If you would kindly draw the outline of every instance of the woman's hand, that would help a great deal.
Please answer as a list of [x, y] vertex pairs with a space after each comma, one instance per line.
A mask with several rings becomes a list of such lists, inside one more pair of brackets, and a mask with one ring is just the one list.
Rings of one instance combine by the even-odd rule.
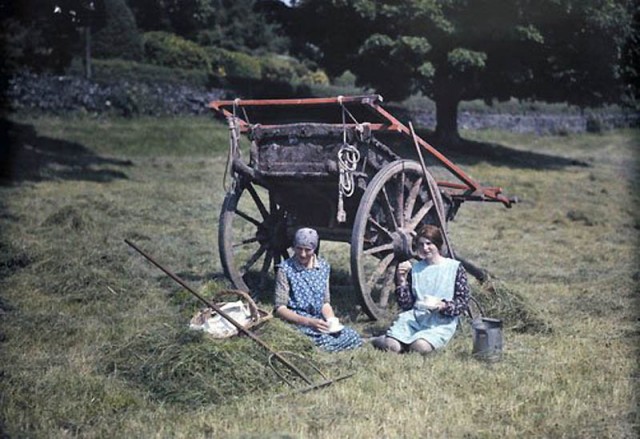
[[411, 263], [409, 261], [405, 261], [400, 263], [399, 263], [396, 269], [396, 282], [398, 286], [402, 285], [407, 283], [407, 274], [411, 267]]
[[440, 301], [437, 305], [436, 308], [438, 311], [442, 311], [446, 306], [446, 303], [444, 301]]
[[325, 332], [329, 330], [329, 325], [325, 320], [321, 319], [319, 319], [309, 318], [308, 321], [307, 326], [311, 327], [321, 332]]
[[[319, 331], [328, 331], [330, 325], [323, 319], [319, 319], [303, 316], [283, 306], [278, 307], [274, 313], [281, 318], [291, 323], [307, 326], [315, 329]], [[333, 314], [331, 311], [331, 315], [324, 317], [327, 318], [333, 316]]]

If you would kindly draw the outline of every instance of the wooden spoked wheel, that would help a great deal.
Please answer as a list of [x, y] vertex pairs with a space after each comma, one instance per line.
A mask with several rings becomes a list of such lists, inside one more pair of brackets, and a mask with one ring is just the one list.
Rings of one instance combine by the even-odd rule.
[[351, 241], [351, 273], [356, 290], [360, 293], [364, 310], [371, 319], [383, 318], [390, 311], [394, 303], [395, 275], [398, 264], [413, 257], [413, 234], [422, 224], [429, 223], [437, 224], [434, 204], [430, 196], [421, 166], [416, 161], [400, 160], [388, 164], [377, 173], [369, 183], [360, 202], [354, 222]]
[[236, 183], [235, 189], [227, 194], [223, 203], [219, 221], [219, 248], [222, 267], [225, 275], [237, 289], [249, 292], [253, 298], [264, 298], [273, 291], [274, 283], [275, 266], [288, 257], [289, 240], [286, 236], [286, 212], [275, 201], [268, 190], [240, 178]]

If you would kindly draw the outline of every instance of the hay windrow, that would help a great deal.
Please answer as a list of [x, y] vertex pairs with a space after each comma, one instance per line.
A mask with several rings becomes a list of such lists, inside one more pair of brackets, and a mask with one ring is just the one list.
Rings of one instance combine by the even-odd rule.
[[[173, 328], [166, 325], [159, 325], [134, 336], [120, 347], [113, 346], [104, 352], [105, 365], [101, 372], [116, 378], [124, 379], [147, 391], [155, 398], [165, 402], [192, 406], [205, 403], [215, 404], [252, 394], [262, 394], [286, 390], [278, 377], [267, 365], [268, 352], [246, 336], [236, 336], [228, 339], [216, 340], [201, 332], [188, 329], [186, 323], [183, 327]], [[275, 350], [300, 353], [312, 359], [317, 354], [309, 340], [284, 323], [276, 320], [271, 320], [262, 325], [257, 332], [258, 336]]]
[[121, 300], [116, 292], [128, 291], [127, 296], [138, 297], [142, 294], [139, 286], [143, 281], [136, 278], [131, 278], [126, 265], [128, 260], [119, 241], [102, 237], [95, 237], [89, 241], [89, 237], [72, 235], [64, 242], [58, 239], [52, 240], [46, 246], [42, 245], [36, 251], [38, 255], [38, 261], [32, 264], [30, 268], [34, 277], [33, 281], [47, 294], [62, 297], [68, 302], [80, 303], [101, 302], [116, 300]]
[[502, 319], [505, 328], [519, 332], [526, 333], [549, 333], [552, 329], [550, 322], [543, 318], [541, 310], [537, 308], [520, 292], [510, 287], [504, 282], [495, 278], [490, 278], [481, 284], [470, 280], [470, 284], [472, 296], [478, 303], [484, 315], [490, 317]]
[[[248, 395], [286, 393], [290, 389], [267, 363], [271, 352], [244, 335], [223, 339], [215, 339], [203, 332], [187, 329], [189, 319], [199, 303], [188, 293], [183, 295], [181, 303], [173, 303], [179, 308], [171, 327], [167, 324], [155, 325], [128, 340], [120, 347], [107, 348], [104, 353], [106, 366], [100, 371], [116, 378], [122, 378], [148, 392], [155, 398], [164, 402], [192, 406], [205, 403], [218, 404], [230, 399], [241, 398]], [[323, 373], [330, 377], [342, 375], [353, 368], [349, 358], [342, 356], [327, 356], [320, 353], [309, 339], [297, 331], [293, 326], [276, 319], [269, 319], [250, 330], [274, 351], [282, 353], [312, 380], [320, 382], [322, 377], [307, 360], [318, 366]], [[217, 303], [221, 300], [239, 300], [238, 296], [229, 293], [224, 284], [215, 281], [207, 283], [197, 292], [202, 296]], [[275, 360], [273, 364], [284, 378], [301, 387], [306, 384]], [[257, 304], [260, 309], [265, 309], [263, 304]]]
[[85, 209], [80, 209], [72, 205], [68, 205], [55, 212], [46, 218], [42, 224], [43, 227], [59, 228], [69, 231], [80, 232], [93, 229], [95, 221], [90, 213]]
[[23, 249], [16, 248], [13, 244], [5, 241], [3, 237], [0, 237], [0, 279], [6, 276], [7, 277], [13, 273], [30, 265], [33, 261], [33, 256], [28, 253]]

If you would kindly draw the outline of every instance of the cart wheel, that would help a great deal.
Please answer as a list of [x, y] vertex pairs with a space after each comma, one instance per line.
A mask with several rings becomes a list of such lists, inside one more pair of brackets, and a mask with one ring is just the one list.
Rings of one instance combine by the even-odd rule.
[[235, 189], [227, 194], [223, 203], [219, 223], [219, 247], [221, 263], [224, 273], [236, 289], [250, 292], [253, 298], [268, 297], [266, 293], [274, 290], [275, 266], [288, 257], [289, 241], [286, 236], [285, 219], [287, 214], [273, 199], [270, 193], [264, 188], [241, 179], [237, 183]]
[[[379, 319], [389, 313], [395, 300], [390, 300], [395, 288], [395, 271], [398, 263], [411, 259], [413, 255], [412, 244], [413, 238], [412, 233], [421, 225], [427, 223], [438, 223], [435, 219], [436, 212], [430, 196], [421, 166], [416, 161], [400, 160], [388, 164], [377, 173], [369, 183], [360, 202], [354, 222], [351, 240], [351, 271], [354, 284], [362, 299], [364, 310], [371, 319]], [[445, 203], [444, 206], [447, 211], [450, 206]]]

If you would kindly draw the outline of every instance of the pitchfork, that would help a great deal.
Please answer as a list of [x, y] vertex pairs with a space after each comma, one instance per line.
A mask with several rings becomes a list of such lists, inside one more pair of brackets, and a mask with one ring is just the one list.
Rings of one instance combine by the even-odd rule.
[[[228, 321], [242, 333], [271, 353], [268, 358], [268, 364], [281, 379], [290, 386], [295, 387], [294, 383], [287, 379], [284, 374], [277, 369], [274, 363], [274, 359], [276, 359], [292, 372], [299, 377], [306, 383], [305, 387], [296, 390], [297, 393], [305, 393], [312, 390], [328, 386], [335, 382], [343, 380], [354, 375], [354, 373], [349, 373], [334, 379], [327, 378], [316, 365], [308, 359], [298, 354], [286, 351], [280, 352], [276, 351], [250, 331], [244, 327], [214, 303], [206, 299], [191, 288], [179, 277], [164, 267], [129, 240], [125, 239], [125, 243], [127, 244], [202, 302], [215, 311], [222, 317]], [[301, 361], [306, 363], [323, 378], [320, 382], [315, 382], [306, 374], [290, 361], [285, 358], [285, 355], [297, 358]]]

